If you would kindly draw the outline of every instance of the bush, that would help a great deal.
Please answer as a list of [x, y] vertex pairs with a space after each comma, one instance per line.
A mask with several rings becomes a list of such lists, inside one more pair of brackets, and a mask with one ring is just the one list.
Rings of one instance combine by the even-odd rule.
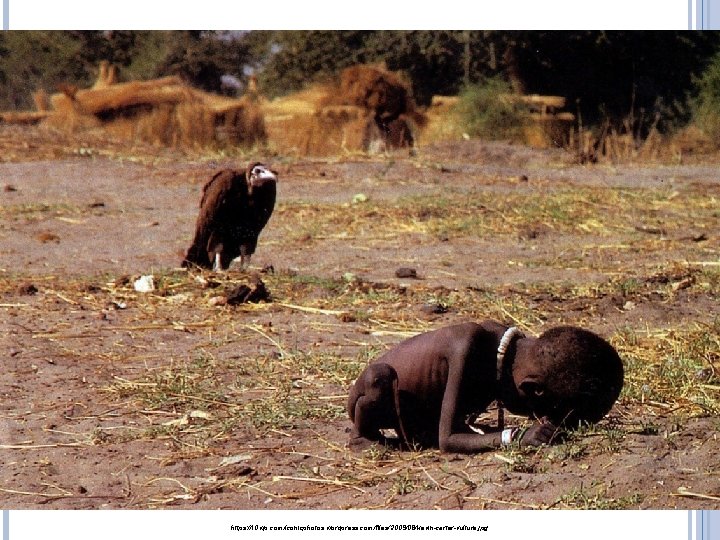
[[716, 54], [710, 62], [700, 77], [696, 80], [695, 85], [697, 89], [697, 96], [692, 100], [693, 116], [695, 124], [716, 142], [720, 141], [720, 54]]
[[512, 92], [510, 84], [498, 78], [491, 78], [481, 84], [468, 86], [461, 92], [459, 102], [456, 108], [459, 122], [464, 132], [473, 137], [489, 139], [520, 139], [525, 122], [526, 110], [521, 104], [514, 102], [510, 99], [503, 99], [503, 96], [510, 96]]

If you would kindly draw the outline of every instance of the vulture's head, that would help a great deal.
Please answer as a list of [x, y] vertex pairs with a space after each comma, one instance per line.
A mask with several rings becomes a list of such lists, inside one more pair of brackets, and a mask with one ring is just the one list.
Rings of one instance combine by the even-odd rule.
[[248, 187], [248, 193], [252, 194], [255, 189], [269, 183], [277, 183], [277, 174], [269, 169], [267, 166], [260, 162], [256, 162], [249, 165], [246, 172], [246, 179]]

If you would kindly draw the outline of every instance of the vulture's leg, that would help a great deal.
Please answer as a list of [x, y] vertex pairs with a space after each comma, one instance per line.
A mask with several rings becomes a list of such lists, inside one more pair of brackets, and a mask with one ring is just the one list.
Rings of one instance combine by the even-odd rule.
[[216, 252], [213, 264], [213, 271], [216, 272], [221, 272], [222, 270], [221, 260], [221, 256], [220, 252]]

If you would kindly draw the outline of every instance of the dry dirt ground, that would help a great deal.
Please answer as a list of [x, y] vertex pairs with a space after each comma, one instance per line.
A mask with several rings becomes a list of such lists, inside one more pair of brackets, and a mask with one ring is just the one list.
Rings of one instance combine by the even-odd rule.
[[[76, 140], [27, 128], [0, 128], [0, 358], [0, 508], [232, 508], [237, 509], [454, 508], [720, 508], [720, 352], [720, 229], [720, 183], [715, 162], [578, 166], [568, 153], [477, 141], [445, 143], [419, 149], [418, 155], [350, 156], [319, 160], [262, 155], [235, 156], [188, 154], [148, 147], [127, 148], [99, 138]], [[370, 359], [409, 335], [452, 323], [487, 318], [512, 322], [532, 334], [561, 323], [584, 326], [605, 335], [622, 353], [627, 381], [618, 404], [601, 424], [572, 432], [564, 444], [532, 450], [514, 448], [472, 456], [445, 455], [433, 450], [400, 452], [379, 447], [356, 454], [346, 448], [349, 426], [344, 407], [348, 385]], [[201, 184], [217, 167], [242, 165], [252, 156], [270, 162], [280, 175], [279, 202], [251, 263], [268, 287], [272, 301], [231, 307], [217, 300], [250, 277], [236, 268], [223, 275], [188, 273], [177, 268], [192, 234]], [[154, 275], [155, 291], [135, 292], [132, 282], [141, 275]], [[415, 268], [419, 279], [396, 278], [399, 267]]]

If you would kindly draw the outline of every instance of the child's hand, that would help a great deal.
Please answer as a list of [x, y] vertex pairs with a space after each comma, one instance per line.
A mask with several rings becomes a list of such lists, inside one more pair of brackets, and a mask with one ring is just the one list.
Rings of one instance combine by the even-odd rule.
[[522, 435], [519, 442], [521, 446], [539, 446], [545, 444], [550, 444], [551, 441], [556, 434], [558, 429], [555, 425], [548, 421], [544, 421], [541, 423], [535, 424], [529, 428]]

